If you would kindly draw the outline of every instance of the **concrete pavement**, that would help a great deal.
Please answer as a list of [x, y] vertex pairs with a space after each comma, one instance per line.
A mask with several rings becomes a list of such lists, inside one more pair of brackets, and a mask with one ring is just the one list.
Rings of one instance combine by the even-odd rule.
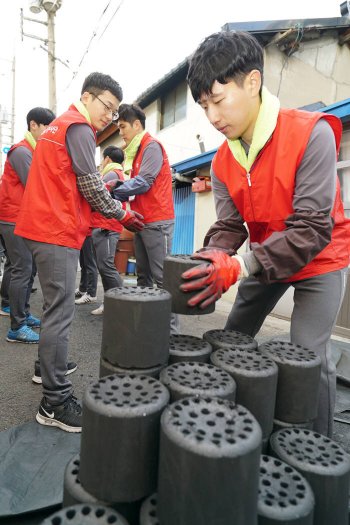
[[[0, 316], [0, 348], [1, 356], [0, 379], [0, 431], [33, 420], [37, 411], [41, 397], [41, 386], [32, 383], [31, 378], [33, 373], [34, 361], [37, 355], [37, 344], [6, 343], [6, 335], [9, 328], [9, 318]], [[91, 311], [99, 305], [103, 297], [103, 290], [99, 278], [98, 291], [98, 302], [93, 304], [76, 306], [76, 314], [71, 328], [69, 360], [77, 362], [78, 370], [70, 376], [74, 387], [75, 394], [80, 400], [87, 385], [91, 382], [98, 379], [99, 371], [100, 348], [102, 335], [103, 316], [97, 316], [91, 315]], [[224, 327], [231, 305], [227, 301], [221, 300], [217, 303], [215, 313], [201, 316], [180, 316], [180, 333], [201, 337], [206, 330]], [[290, 322], [270, 316], [266, 320], [257, 338], [260, 343], [269, 339], [288, 335]], [[42, 296], [40, 287], [36, 278], [35, 285], [38, 289], [31, 297], [31, 310], [34, 315], [40, 317], [42, 306]], [[350, 451], [349, 426], [345, 424], [336, 424], [336, 432], [344, 447]], [[341, 393], [345, 391], [345, 401], [342, 393], [342, 406], [346, 406], [347, 402], [346, 396], [349, 389], [341, 387]], [[126, 278], [127, 283], [134, 284], [133, 278]], [[344, 345], [350, 347], [350, 342], [344, 341]]]
[[[9, 317], [0, 317], [0, 348], [1, 356], [0, 379], [0, 431], [34, 420], [41, 397], [41, 386], [33, 384], [31, 380], [34, 363], [37, 353], [37, 345], [30, 345], [6, 342], [6, 335], [9, 328]], [[71, 328], [69, 359], [78, 362], [78, 370], [70, 376], [74, 386], [76, 397], [81, 398], [86, 387], [91, 382], [98, 379], [99, 371], [100, 348], [102, 335], [103, 316], [92, 316], [91, 311], [102, 301], [103, 290], [99, 279], [98, 292], [98, 302], [88, 305], [76, 306], [75, 318]], [[206, 330], [224, 327], [231, 305], [226, 301], [222, 300], [217, 303], [215, 312], [209, 315], [197, 316], [180, 316], [180, 333], [201, 337]], [[257, 337], [259, 343], [277, 337], [285, 338], [289, 332], [289, 322], [269, 315]], [[43, 519], [51, 514], [53, 510], [48, 509], [17, 517], [0, 519], [0, 523], [8, 525], [38, 525]], [[339, 443], [350, 453], [349, 425], [338, 421], [335, 425], [335, 432], [334, 439]], [[344, 418], [350, 417], [350, 389], [339, 385], [337, 406], [338, 410], [342, 409], [349, 410], [349, 416], [344, 412]], [[35, 285], [39, 290], [31, 296], [32, 313], [40, 318], [42, 303], [42, 296], [40, 287], [36, 280]], [[350, 352], [350, 341], [343, 340], [336, 343]]]
[[[0, 379], [0, 431], [34, 419], [41, 397], [41, 386], [31, 382], [34, 364], [37, 354], [37, 344], [10, 343], [6, 341], [6, 335], [10, 325], [9, 317], [0, 316], [0, 348], [1, 356]], [[85, 387], [91, 382], [98, 379], [103, 317], [91, 315], [91, 311], [99, 305], [103, 297], [103, 290], [99, 279], [97, 296], [99, 301], [93, 304], [76, 306], [76, 312], [70, 335], [70, 348], [69, 359], [78, 363], [78, 370], [70, 376], [74, 387], [75, 394], [78, 398], [82, 397]], [[180, 316], [180, 327], [181, 333], [201, 337], [205, 331], [216, 328], [223, 328], [226, 320], [230, 305], [222, 301], [217, 305], [215, 313], [203, 316]], [[262, 332], [262, 337], [268, 338], [288, 331], [288, 322], [269, 318]], [[40, 318], [42, 306], [42, 296], [40, 286], [36, 279], [34, 286], [38, 288], [37, 292], [31, 294], [31, 313]], [[126, 279], [132, 283], [132, 279]]]

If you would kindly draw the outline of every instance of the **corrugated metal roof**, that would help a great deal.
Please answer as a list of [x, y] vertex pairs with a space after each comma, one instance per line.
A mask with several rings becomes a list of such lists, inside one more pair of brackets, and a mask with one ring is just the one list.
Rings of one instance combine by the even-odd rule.
[[222, 28], [223, 31], [245, 31], [254, 34], [270, 34], [270, 36], [276, 33], [282, 32], [295, 27], [312, 28], [317, 28], [323, 30], [335, 29], [340, 30], [347, 30], [350, 26], [350, 19], [347, 17], [334, 17], [332, 18], [295, 19], [287, 20], [273, 20], [261, 21], [241, 22], [227, 23]]

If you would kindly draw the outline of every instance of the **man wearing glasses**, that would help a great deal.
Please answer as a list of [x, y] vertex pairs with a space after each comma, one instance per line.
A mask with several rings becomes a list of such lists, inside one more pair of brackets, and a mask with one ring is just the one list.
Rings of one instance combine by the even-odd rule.
[[44, 303], [39, 346], [40, 376], [36, 383], [43, 382], [43, 396], [36, 418], [40, 424], [58, 427], [69, 432], [81, 432], [81, 406], [73, 394], [72, 385], [67, 376], [68, 339], [70, 326], [74, 316], [75, 286], [79, 252], [90, 226], [92, 209], [109, 218], [116, 218], [130, 231], [140, 231], [143, 227], [140, 215], [134, 212], [123, 210], [121, 203], [113, 199], [105, 188], [95, 164], [96, 131], [100, 131], [118, 117], [117, 110], [122, 99], [122, 90], [118, 83], [108, 75], [93, 73], [84, 80], [80, 100], [73, 104], [47, 128], [38, 141], [30, 171], [15, 232], [23, 237], [34, 257], [44, 298]]
[[116, 122], [118, 120], [119, 116], [119, 115], [118, 111], [113, 111], [112, 107], [108, 104], [105, 103], [99, 96], [94, 93], [91, 92], [90, 94], [100, 101], [105, 108], [106, 113], [112, 115], [112, 122]]

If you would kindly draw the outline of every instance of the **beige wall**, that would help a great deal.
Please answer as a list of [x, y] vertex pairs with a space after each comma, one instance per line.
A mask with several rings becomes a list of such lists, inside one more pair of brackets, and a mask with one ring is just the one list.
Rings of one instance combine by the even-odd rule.
[[265, 48], [265, 85], [275, 94], [279, 96], [282, 106], [287, 107], [299, 107], [320, 101], [327, 105], [348, 97], [348, 95], [344, 96], [344, 92], [350, 89], [350, 75], [348, 70], [350, 62], [350, 49], [346, 46], [340, 47], [337, 43], [337, 36], [327, 36], [320, 39], [312, 40], [301, 44], [300, 49], [288, 58], [275, 46]]
[[210, 124], [205, 116], [204, 112], [194, 101], [191, 94], [188, 89], [187, 96], [187, 103], [186, 118], [185, 118], [162, 130], [156, 132], [157, 136], [164, 146], [168, 154], [171, 165], [172, 164], [197, 155], [201, 154], [198, 141], [196, 137], [200, 134], [204, 142], [206, 152], [218, 147], [223, 141], [222, 135]]

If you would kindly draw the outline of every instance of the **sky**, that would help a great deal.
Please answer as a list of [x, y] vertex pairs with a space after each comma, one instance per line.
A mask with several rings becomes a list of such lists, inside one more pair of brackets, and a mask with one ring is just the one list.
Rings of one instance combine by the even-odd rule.
[[[220, 30], [225, 23], [249, 21], [340, 17], [340, 0], [251, 0], [243, 2], [223, 0], [91, 0], [62, 0], [62, 4], [55, 17], [57, 114], [64, 111], [72, 101], [78, 100], [83, 79], [93, 70], [109, 74], [121, 84], [124, 94], [124, 102], [131, 102], [193, 52], [205, 36]], [[46, 12], [36, 16], [29, 11], [30, 0], [2, 0], [0, 6], [0, 119], [6, 120], [6, 114], [11, 113], [12, 101], [12, 82], [11, 68], [13, 56], [16, 56], [15, 95], [15, 141], [21, 139], [24, 131], [26, 113], [34, 106], [48, 106], [48, 57], [41, 41], [26, 37], [21, 40], [20, 19], [20, 8], [23, 8], [24, 17], [46, 21]], [[48, 35], [46, 25], [24, 19], [23, 32], [44, 38]], [[3, 145], [7, 146], [9, 126], [3, 123]]]

